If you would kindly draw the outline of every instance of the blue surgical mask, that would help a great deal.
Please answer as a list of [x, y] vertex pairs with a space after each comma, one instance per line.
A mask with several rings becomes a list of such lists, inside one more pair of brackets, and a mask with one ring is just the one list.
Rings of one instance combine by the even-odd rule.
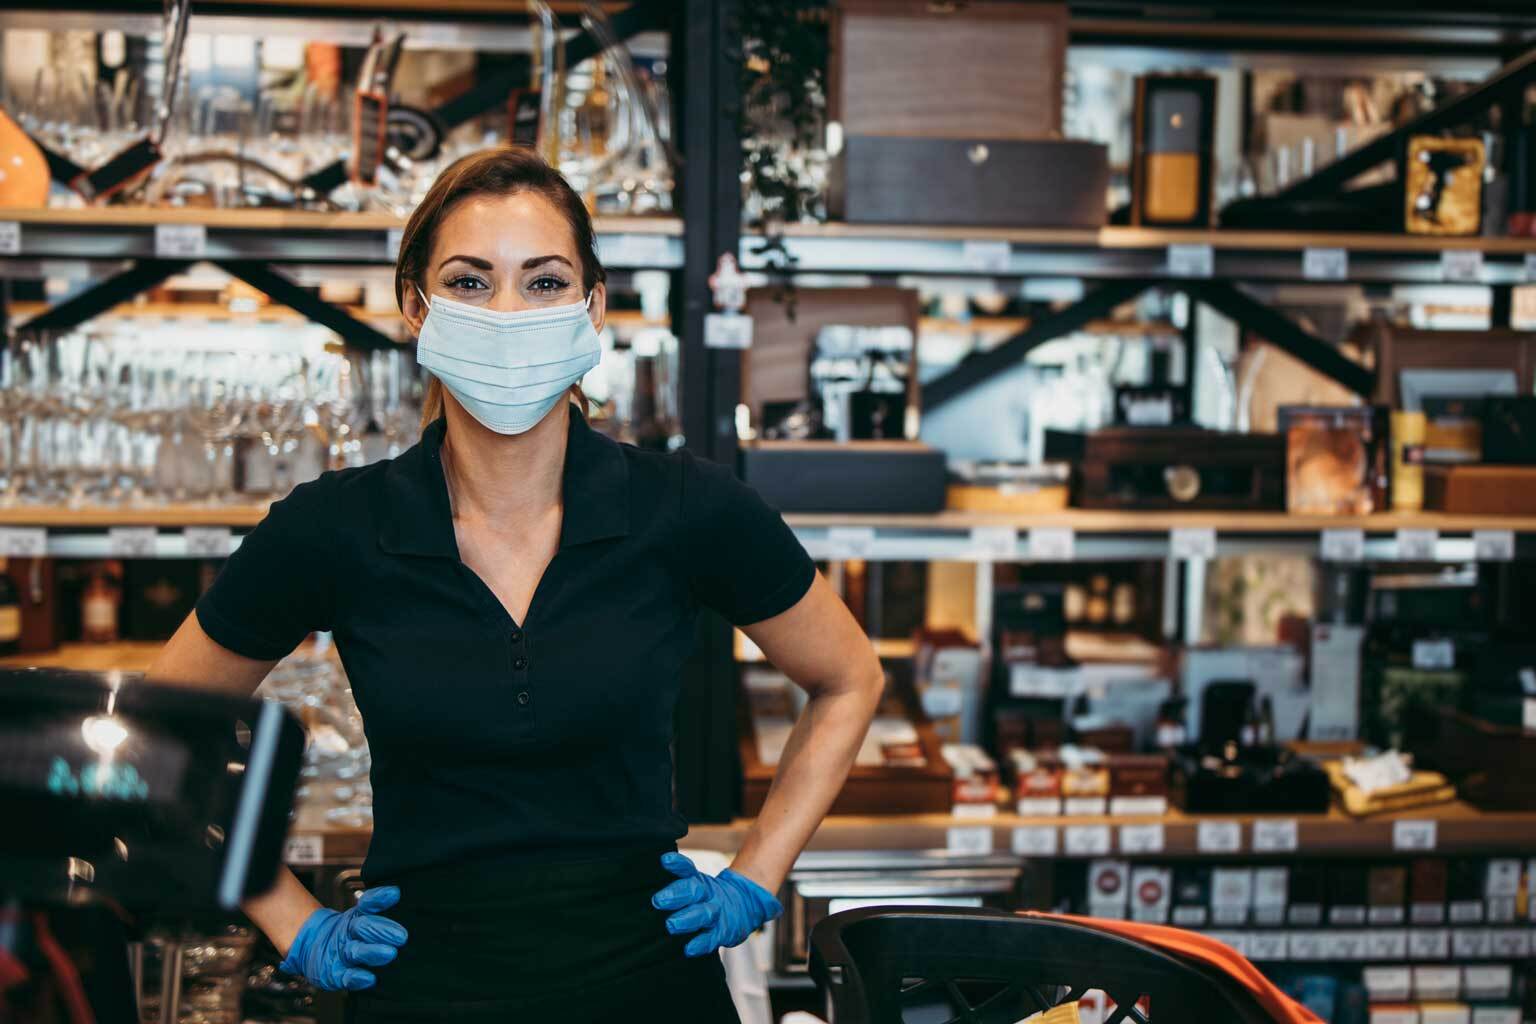
[[522, 433], [538, 423], [561, 401], [567, 390], [598, 364], [601, 346], [588, 312], [591, 294], [585, 302], [546, 308], [507, 312], [482, 309], [436, 296], [430, 302], [422, 295], [428, 311], [418, 336], [417, 362], [435, 375], [466, 411], [489, 430], [508, 435]]

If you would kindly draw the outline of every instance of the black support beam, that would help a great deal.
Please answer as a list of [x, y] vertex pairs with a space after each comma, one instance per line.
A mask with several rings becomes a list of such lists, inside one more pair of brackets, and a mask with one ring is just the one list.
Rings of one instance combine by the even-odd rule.
[[18, 329], [30, 332], [68, 331], [153, 287], [190, 266], [190, 261], [162, 260], [140, 260], [129, 268], [56, 305], [21, 324]]
[[387, 350], [400, 347], [393, 338], [358, 320], [338, 307], [323, 300], [265, 264], [251, 261], [215, 261], [215, 265], [264, 293], [275, 301], [296, 311], [308, 319], [337, 333], [348, 346], [366, 350]]

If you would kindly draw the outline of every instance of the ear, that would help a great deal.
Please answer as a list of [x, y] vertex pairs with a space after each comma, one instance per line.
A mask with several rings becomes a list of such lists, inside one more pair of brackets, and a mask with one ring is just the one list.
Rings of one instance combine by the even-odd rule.
[[415, 286], [407, 281], [402, 297], [401, 304], [402, 315], [411, 330], [412, 335], [419, 335], [427, 310], [419, 295]]
[[599, 334], [603, 330], [606, 320], [606, 286], [604, 282], [597, 282], [592, 289], [590, 306], [588, 311], [595, 329]]

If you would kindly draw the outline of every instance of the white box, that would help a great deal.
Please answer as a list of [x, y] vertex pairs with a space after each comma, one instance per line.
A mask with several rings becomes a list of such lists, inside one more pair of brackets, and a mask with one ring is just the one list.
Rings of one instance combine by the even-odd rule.
[[1496, 858], [1488, 860], [1485, 878], [1485, 895], [1490, 899], [1498, 897], [1516, 897], [1519, 892], [1522, 870], [1522, 864], [1520, 860], [1512, 858]]
[[1348, 929], [1335, 929], [1325, 933], [1323, 945], [1325, 959], [1337, 961], [1357, 961], [1365, 958], [1366, 939], [1364, 930]]
[[1089, 862], [1088, 875], [1088, 903], [1093, 904], [1119, 906], [1123, 910], [1129, 903], [1130, 866], [1128, 861], [1118, 860], [1097, 859]]
[[1522, 1024], [1521, 1011], [1518, 1007], [1508, 1006], [1482, 1006], [1472, 1008], [1472, 1024]]
[[1378, 1005], [1370, 1007], [1369, 1018], [1369, 1024], [1421, 1024], [1417, 1006], [1411, 1005]]
[[1211, 900], [1213, 908], [1234, 907], [1246, 911], [1254, 904], [1255, 882], [1255, 871], [1251, 868], [1241, 868], [1221, 867], [1212, 869], [1211, 882]]
[[1486, 922], [1491, 923], [1511, 923], [1516, 920], [1517, 912], [1517, 896], [1490, 896], [1487, 901]]
[[1307, 930], [1290, 932], [1288, 939], [1288, 951], [1291, 960], [1313, 961], [1325, 959], [1324, 942], [1327, 932]]
[[1449, 921], [1454, 924], [1471, 924], [1480, 923], [1484, 920], [1485, 910], [1485, 900], [1461, 900], [1451, 902], [1449, 906]]
[[1367, 957], [1374, 959], [1394, 961], [1408, 959], [1408, 929], [1374, 928], [1367, 933]]
[[1461, 968], [1454, 966], [1413, 966], [1413, 987], [1414, 997], [1420, 1001], [1457, 999], [1460, 994], [1461, 976]]
[[1510, 965], [1468, 965], [1463, 968], [1463, 997], [1470, 1000], [1501, 1000], [1510, 998], [1512, 987], [1513, 973]]
[[1315, 740], [1350, 740], [1359, 735], [1360, 669], [1364, 628], [1359, 626], [1319, 624], [1313, 626], [1311, 641], [1309, 738]]
[[1406, 1001], [1411, 997], [1412, 979], [1411, 969], [1407, 966], [1369, 966], [1364, 969], [1363, 978], [1371, 1002], [1387, 1002]]
[[1165, 923], [1168, 919], [1172, 896], [1172, 869], [1168, 867], [1158, 867], [1137, 865], [1130, 870], [1130, 886], [1131, 919], [1137, 921], [1155, 923]]
[[1444, 904], [1429, 902], [1411, 903], [1409, 918], [1411, 923], [1418, 925], [1423, 924], [1441, 924], [1445, 922], [1446, 909]]
[[1352, 926], [1365, 925], [1368, 921], [1367, 907], [1363, 905], [1337, 905], [1329, 908], [1328, 915], [1328, 920], [1331, 925], [1342, 926]]
[[1527, 929], [1519, 928], [1490, 929], [1490, 954], [1495, 957], [1505, 957], [1513, 959], [1524, 959], [1530, 957], [1532, 952], [1532, 941], [1531, 934]]
[[1283, 867], [1261, 867], [1254, 870], [1253, 903], [1254, 907], [1284, 907], [1288, 901], [1289, 868]]
[[1420, 1004], [1420, 1024], [1471, 1024], [1471, 1008], [1465, 1004], [1449, 1002]]

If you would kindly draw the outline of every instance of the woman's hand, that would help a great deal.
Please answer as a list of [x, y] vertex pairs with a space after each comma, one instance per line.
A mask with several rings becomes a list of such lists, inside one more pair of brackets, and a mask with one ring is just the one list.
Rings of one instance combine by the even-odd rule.
[[353, 908], [343, 912], [322, 908], [313, 912], [301, 927], [280, 967], [283, 971], [303, 978], [318, 988], [326, 991], [367, 989], [376, 983], [376, 977], [368, 968], [386, 965], [395, 959], [399, 949], [407, 940], [407, 930], [398, 923], [377, 913], [396, 905], [400, 895], [398, 887], [386, 886], [366, 890]]
[[686, 855], [669, 851], [661, 857], [662, 866], [678, 878], [653, 896], [652, 903], [657, 909], [675, 911], [666, 920], [667, 931], [674, 935], [698, 932], [685, 946], [685, 954], [690, 957], [704, 956], [724, 947], [735, 947], [765, 923], [778, 917], [783, 909], [775, 897], [756, 883], [728, 868], [715, 877], [701, 873]]

